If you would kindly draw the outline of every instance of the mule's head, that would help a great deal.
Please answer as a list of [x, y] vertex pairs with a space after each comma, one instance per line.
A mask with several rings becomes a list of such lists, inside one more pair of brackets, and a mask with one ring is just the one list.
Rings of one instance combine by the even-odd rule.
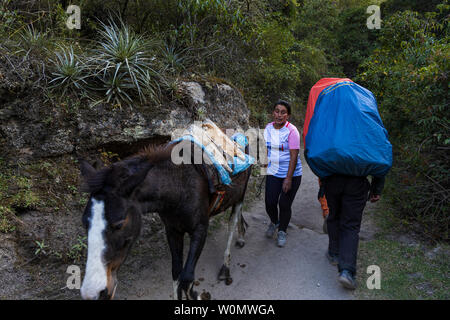
[[81, 289], [82, 299], [112, 299], [117, 285], [117, 271], [126, 258], [133, 243], [139, 235], [141, 223], [141, 215], [138, 203], [133, 200], [132, 193], [143, 181], [151, 165], [146, 163], [119, 162], [106, 169], [96, 170], [88, 162], [82, 161], [81, 171], [85, 184], [84, 189], [90, 193], [90, 197], [84, 212], [82, 220], [88, 234], [88, 254], [85, 275]]

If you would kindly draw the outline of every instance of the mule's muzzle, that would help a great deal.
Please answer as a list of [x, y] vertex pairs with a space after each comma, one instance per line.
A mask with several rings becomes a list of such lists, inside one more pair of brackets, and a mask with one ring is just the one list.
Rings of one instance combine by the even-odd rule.
[[117, 284], [115, 284], [114, 288], [110, 291], [106, 288], [98, 293], [97, 295], [82, 295], [82, 298], [85, 300], [111, 300], [114, 298], [117, 286]]
[[99, 295], [99, 300], [110, 300], [112, 295], [109, 294], [107, 289], [105, 289], [101, 291]]
[[107, 287], [99, 293], [98, 301], [99, 300], [111, 300], [114, 298], [117, 286], [117, 281], [114, 277], [114, 279], [112, 279], [112, 285]]
[[106, 287], [102, 290], [96, 293], [88, 292], [81, 290], [81, 295], [83, 300], [111, 300], [114, 298], [117, 286], [117, 280], [114, 279], [112, 284], [110, 287]]

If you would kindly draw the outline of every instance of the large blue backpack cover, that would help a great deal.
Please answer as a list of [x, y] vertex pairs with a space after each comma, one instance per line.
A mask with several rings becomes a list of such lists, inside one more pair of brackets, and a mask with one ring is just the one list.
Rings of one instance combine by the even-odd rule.
[[335, 174], [358, 176], [364, 176], [371, 175], [377, 177], [385, 176], [392, 166], [392, 146], [388, 139], [388, 133], [384, 127], [379, 114], [375, 97], [370, 91], [351, 81], [339, 82], [324, 89], [318, 97], [305, 139], [305, 159], [312, 170], [318, 177], [323, 178]]

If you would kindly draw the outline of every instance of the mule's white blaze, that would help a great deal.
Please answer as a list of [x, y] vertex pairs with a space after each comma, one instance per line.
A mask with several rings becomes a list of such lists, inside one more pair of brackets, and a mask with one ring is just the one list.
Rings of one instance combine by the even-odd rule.
[[106, 227], [106, 222], [104, 218], [104, 205], [103, 201], [97, 201], [96, 199], [92, 198], [90, 225], [88, 233], [88, 255], [86, 267], [86, 272], [81, 289], [81, 294], [83, 299], [97, 299], [100, 292], [106, 288], [107, 284], [107, 276], [106, 267], [103, 261], [103, 252], [106, 246], [104, 241], [103, 232]]

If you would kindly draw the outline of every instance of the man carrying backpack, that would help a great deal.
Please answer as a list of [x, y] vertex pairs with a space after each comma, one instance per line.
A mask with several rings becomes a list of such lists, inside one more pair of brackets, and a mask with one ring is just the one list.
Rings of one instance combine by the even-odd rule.
[[340, 175], [334, 174], [322, 180], [329, 209], [329, 214], [327, 218], [327, 226], [329, 239], [329, 243], [327, 257], [331, 264], [338, 265], [339, 275], [338, 280], [346, 289], [356, 289], [355, 275], [359, 235], [363, 211], [369, 196], [370, 202], [375, 202], [379, 200], [384, 184], [384, 177], [381, 178], [373, 177], [371, 185], [366, 177]]
[[[392, 146], [389, 141], [387, 131], [382, 122], [375, 97], [372, 92], [347, 78], [323, 78], [312, 87], [308, 100], [303, 133], [305, 148], [305, 158], [312, 171], [320, 178], [329, 210], [326, 222], [329, 244], [326, 255], [330, 263], [338, 267], [338, 280], [346, 289], [356, 289], [355, 280], [359, 234], [363, 212], [367, 201], [375, 202], [379, 200], [384, 186], [385, 177], [392, 166]], [[372, 183], [368, 182], [367, 176], [372, 176]]]

